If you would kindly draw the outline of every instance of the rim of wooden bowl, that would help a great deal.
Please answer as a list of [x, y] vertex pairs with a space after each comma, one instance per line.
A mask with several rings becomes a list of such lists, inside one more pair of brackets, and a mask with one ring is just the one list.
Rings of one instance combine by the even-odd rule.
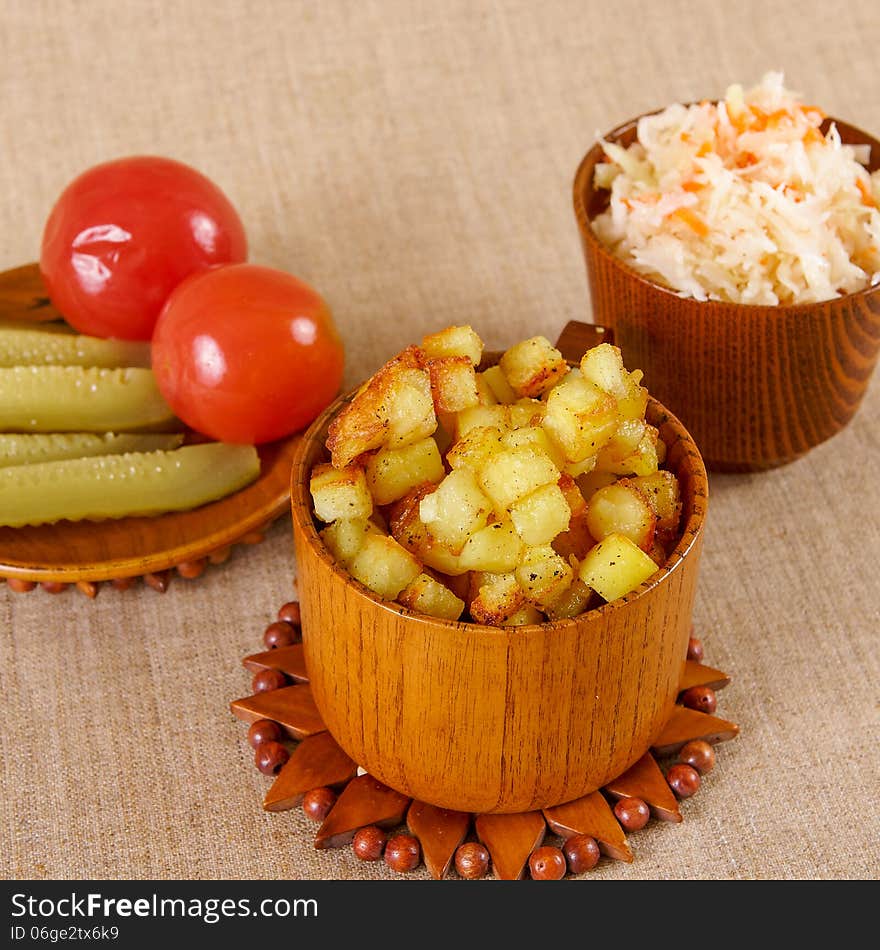
[[673, 445], [680, 445], [685, 455], [681, 464], [688, 468], [691, 481], [692, 510], [682, 529], [678, 542], [662, 567], [634, 590], [620, 598], [601, 605], [572, 618], [511, 627], [493, 626], [466, 621], [453, 621], [419, 613], [395, 602], [382, 599], [346, 571], [333, 557], [322, 541], [316, 529], [308, 487], [309, 477], [308, 459], [312, 448], [318, 443], [318, 452], [324, 457], [323, 444], [329, 423], [336, 414], [356, 393], [356, 389], [337, 398], [309, 427], [297, 448], [291, 470], [290, 498], [293, 527], [323, 563], [368, 601], [409, 620], [484, 635], [507, 637], [529, 633], [567, 629], [624, 608], [663, 583], [681, 565], [695, 543], [705, 523], [709, 490], [708, 475], [701, 455], [694, 441], [680, 420], [653, 397], [649, 397], [649, 413], [658, 425], [671, 428], [675, 436], [674, 442], [667, 442], [667, 456]]
[[[589, 213], [590, 197], [598, 193], [593, 184], [591, 171], [603, 152], [601, 142], [597, 140], [586, 153], [579, 164], [573, 181], [573, 200], [575, 212], [582, 238], [589, 243], [591, 249], [622, 272], [624, 276], [657, 292], [682, 302], [740, 311], [738, 318], [752, 314], [765, 316], [771, 313], [784, 315], [808, 312], [816, 308], [832, 304], [841, 305], [851, 300], [880, 294], [880, 283], [868, 286], [859, 290], [822, 301], [794, 304], [754, 304], [710, 299], [701, 300], [674, 290], [649, 279], [612, 252], [596, 235], [591, 226], [592, 218]], [[836, 125], [843, 144], [868, 144], [872, 150], [867, 169], [872, 170], [880, 169], [880, 140], [859, 128], [832, 116], [826, 116], [822, 123]], [[607, 140], [614, 141], [635, 128], [640, 119], [663, 112], [662, 108], [644, 113], [617, 126], [601, 137]]]

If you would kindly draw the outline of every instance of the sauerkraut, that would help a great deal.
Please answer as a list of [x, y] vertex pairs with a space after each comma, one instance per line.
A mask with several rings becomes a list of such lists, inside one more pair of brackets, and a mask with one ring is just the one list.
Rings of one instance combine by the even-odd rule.
[[750, 91], [733, 84], [719, 103], [676, 104], [638, 121], [637, 140], [627, 148], [601, 139], [607, 161], [596, 164], [595, 186], [611, 190], [609, 207], [592, 221], [594, 232], [614, 253], [642, 275], [688, 297], [764, 305], [798, 304], [830, 299], [880, 283], [880, 172], [867, 173], [868, 146], [844, 145], [833, 122], [823, 135], [824, 113], [785, 88], [783, 74], [771, 71]]

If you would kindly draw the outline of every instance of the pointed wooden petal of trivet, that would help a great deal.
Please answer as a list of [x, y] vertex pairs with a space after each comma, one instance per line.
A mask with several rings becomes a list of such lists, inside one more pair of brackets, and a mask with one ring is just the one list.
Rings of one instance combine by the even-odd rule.
[[663, 820], [674, 822], [682, 822], [677, 798], [673, 793], [663, 773], [650, 753], [646, 753], [642, 758], [623, 774], [605, 786], [605, 791], [617, 798], [635, 797], [644, 800], [649, 806], [654, 816]]
[[276, 721], [295, 739], [303, 739], [308, 736], [327, 730], [315, 705], [309, 685], [294, 685], [275, 690], [266, 691], [231, 702], [231, 710], [235, 716], [249, 723], [265, 718]]
[[243, 665], [248, 669], [256, 672], [265, 669], [274, 669], [282, 672], [299, 682], [307, 683], [309, 680], [305, 664], [303, 644], [300, 643], [251, 655], [244, 658]]
[[411, 832], [421, 843], [422, 853], [426, 866], [434, 879], [442, 879], [446, 874], [452, 861], [456, 848], [463, 842], [470, 825], [471, 815], [467, 813], [439, 808], [424, 802], [414, 800], [410, 806], [407, 816], [407, 824]]
[[286, 810], [298, 805], [307, 791], [322, 786], [332, 786], [352, 779], [357, 774], [357, 765], [339, 746], [329, 732], [322, 732], [301, 741], [281, 770], [265, 797], [263, 806], [265, 810], [275, 812]]
[[679, 688], [681, 692], [694, 686], [707, 686], [716, 690], [721, 689], [730, 683], [730, 677], [722, 671], [688, 660], [685, 666], [685, 671]]
[[383, 784], [368, 774], [364, 774], [353, 779], [346, 787], [318, 830], [315, 840], [315, 848], [320, 849], [340, 847], [350, 842], [358, 829], [368, 825], [377, 825], [381, 827], [393, 827], [401, 823], [411, 799]]
[[574, 834], [586, 834], [596, 839], [601, 851], [610, 857], [627, 862], [633, 862], [633, 855], [627, 843], [625, 834], [601, 792], [597, 791], [588, 795], [565, 804], [544, 810], [544, 814], [551, 829], [556, 833], [566, 838]]
[[676, 753], [686, 742], [695, 739], [702, 739], [713, 743], [733, 738], [739, 733], [739, 727], [734, 723], [682, 706], [676, 706], [665, 727], [652, 746], [654, 753], [660, 756]]
[[530, 854], [542, 843], [546, 833], [546, 824], [540, 812], [534, 811], [512, 814], [481, 814], [476, 819], [476, 829], [479, 839], [489, 850], [496, 878], [504, 880], [518, 880], [523, 876]]

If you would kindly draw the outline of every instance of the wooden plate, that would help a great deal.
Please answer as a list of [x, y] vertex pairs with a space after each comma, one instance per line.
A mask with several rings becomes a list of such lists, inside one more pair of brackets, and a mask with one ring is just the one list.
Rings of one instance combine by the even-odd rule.
[[[28, 581], [73, 583], [130, 577], [163, 571], [185, 562], [197, 561], [256, 532], [289, 510], [289, 483], [292, 459], [301, 436], [297, 435], [259, 447], [262, 474], [254, 483], [230, 496], [189, 511], [153, 517], [130, 518], [100, 522], [64, 522], [36, 527], [0, 528], [0, 576]], [[59, 316], [49, 302], [36, 263], [0, 273], [0, 317], [39, 320], [55, 319]]]

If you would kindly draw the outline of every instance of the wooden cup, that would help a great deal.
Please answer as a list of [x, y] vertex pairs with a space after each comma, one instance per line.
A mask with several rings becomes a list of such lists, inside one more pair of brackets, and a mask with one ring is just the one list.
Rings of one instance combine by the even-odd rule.
[[590, 793], [623, 772], [646, 752], [671, 713], [684, 669], [707, 503], [707, 476], [698, 450], [679, 421], [652, 399], [647, 416], [668, 446], [668, 467], [680, 478], [683, 500], [683, 535], [665, 567], [628, 596], [570, 620], [512, 629], [439, 620], [381, 600], [337, 565], [317, 534], [308, 486], [312, 465], [325, 459], [326, 428], [345, 400], [338, 400], [308, 429], [292, 468], [291, 501], [305, 657], [315, 702], [331, 734], [357, 763], [386, 784], [417, 799], [448, 809], [478, 812], [518, 812], [556, 805]]
[[[590, 222], [608, 206], [608, 190], [594, 188], [594, 168], [602, 160], [603, 148], [598, 142], [584, 157], [574, 178], [573, 201], [585, 257], [594, 320], [610, 328], [628, 366], [642, 368], [649, 391], [681, 418], [699, 446], [708, 469], [719, 471], [758, 471], [791, 462], [845, 427], [859, 408], [880, 351], [880, 286], [821, 303], [787, 306], [760, 306], [688, 299], [646, 279], [614, 255], [594, 234]], [[870, 145], [870, 171], [880, 168], [880, 142], [848, 124], [834, 120], [844, 143]], [[626, 146], [635, 141], [637, 118], [613, 130], [605, 138]]]

